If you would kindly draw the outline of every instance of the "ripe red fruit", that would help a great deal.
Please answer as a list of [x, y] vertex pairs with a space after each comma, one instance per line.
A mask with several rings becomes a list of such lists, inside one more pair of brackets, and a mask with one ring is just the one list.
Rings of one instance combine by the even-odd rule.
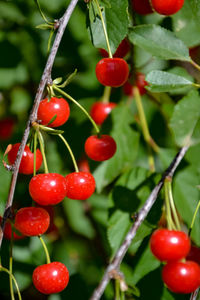
[[187, 256], [187, 258], [186, 256], [187, 260], [193, 261], [199, 264], [200, 266], [200, 248], [192, 245], [190, 251]]
[[104, 122], [108, 115], [115, 106], [116, 108], [116, 103], [111, 102], [107, 103], [99, 102], [97, 102], [93, 104], [91, 108], [90, 114], [93, 119], [96, 123], [96, 124], [100, 125]]
[[172, 15], [178, 12], [182, 7], [184, 3], [184, 0], [150, 0], [151, 2], [152, 8], [158, 13], [162, 15]]
[[54, 116], [56, 115], [56, 117], [54, 121], [47, 126], [52, 127], [57, 127], [62, 125], [68, 120], [70, 113], [70, 108], [68, 103], [65, 99], [61, 98], [53, 97], [50, 100], [50, 102], [48, 98], [42, 100], [40, 103], [37, 116], [38, 120], [40, 120], [42, 125], [47, 125]]
[[101, 135], [101, 137], [100, 137], [93, 135], [88, 138], [85, 143], [85, 151], [89, 158], [96, 161], [104, 161], [110, 159], [115, 153], [117, 148], [115, 140], [110, 136], [108, 135]]
[[[29, 147], [29, 146], [26, 145], [24, 150], [22, 158], [19, 169], [19, 173], [26, 174], [31, 174], [33, 173], [34, 165], [34, 153], [32, 153]], [[17, 143], [13, 145], [10, 151], [8, 153], [8, 160], [10, 164], [14, 164], [14, 163], [16, 159], [18, 150], [20, 146], [20, 143]], [[36, 151], [36, 171], [39, 169], [43, 161], [41, 152], [38, 148]]]
[[132, 0], [132, 2], [133, 10], [139, 14], [144, 15], [150, 14], [153, 13], [152, 7], [151, 6], [149, 0]]
[[[139, 72], [136, 73], [136, 78], [134, 84], [138, 88], [141, 95], [142, 95], [146, 94], [147, 90], [145, 88], [148, 84], [145, 80], [145, 75], [143, 73]], [[134, 86], [128, 81], [124, 84], [123, 89], [125, 94], [129, 96], [133, 96], [134, 94]]]
[[150, 246], [151, 250], [155, 257], [161, 261], [166, 261], [179, 260], [187, 256], [188, 253], [190, 249], [190, 240], [187, 234], [181, 231], [170, 230], [166, 229], [159, 229], [155, 231], [154, 232], [150, 239]]
[[65, 289], [68, 284], [69, 280], [69, 273], [65, 265], [59, 262], [54, 262], [46, 264], [37, 267], [34, 271], [32, 277], [33, 283], [37, 290], [44, 294], [49, 294], [58, 293]]
[[[9, 220], [7, 220], [4, 228], [4, 237], [9, 240], [11, 240], [12, 234], [12, 228], [11, 224]], [[24, 235], [23, 235], [19, 233], [19, 234], [15, 232], [15, 226], [12, 227], [14, 227], [13, 230], [13, 239], [16, 240], [23, 239], [24, 237]], [[0, 215], [0, 223], [2, 222], [2, 218]]]
[[2, 140], [6, 140], [10, 139], [13, 133], [14, 125], [15, 125], [15, 121], [11, 118], [5, 118], [1, 120], [0, 121], [0, 139]]
[[189, 261], [184, 262], [180, 262], [174, 261], [176, 262], [170, 262], [165, 265], [162, 271], [162, 278], [164, 282], [171, 291], [177, 293], [182, 293], [184, 294], [191, 293], [197, 289], [200, 285], [200, 267], [195, 262]]
[[90, 173], [86, 172], [74, 172], [69, 174], [65, 177], [66, 179], [66, 196], [71, 199], [81, 200], [85, 200], [87, 199], [94, 193], [96, 184], [95, 181], [94, 177]]
[[[130, 50], [130, 45], [129, 41], [125, 38], [119, 45], [116, 51], [113, 55], [114, 58], [122, 58], [126, 56]], [[104, 49], [99, 49], [100, 52], [102, 56], [106, 58], [106, 57], [110, 57], [109, 56], [108, 52]]]
[[129, 70], [128, 65], [124, 59], [120, 58], [104, 58], [99, 61], [96, 66], [96, 76], [98, 80], [102, 85], [106, 86], [117, 87], [121, 86], [127, 81], [129, 73]]
[[15, 226], [23, 235], [28, 236], [36, 236], [41, 235], [45, 233], [49, 226], [50, 222], [50, 217], [46, 210], [42, 208], [34, 207], [25, 207], [17, 211], [15, 218]]
[[29, 185], [29, 192], [31, 196], [34, 201], [41, 205], [53, 205], [58, 203], [62, 201], [66, 195], [66, 184], [65, 179], [62, 175], [55, 173], [49, 173], [47, 174], [39, 174], [33, 177], [30, 182]]
[[90, 169], [88, 160], [85, 158], [83, 158], [78, 161], [78, 165], [79, 171], [84, 172], [89, 172], [90, 174]]

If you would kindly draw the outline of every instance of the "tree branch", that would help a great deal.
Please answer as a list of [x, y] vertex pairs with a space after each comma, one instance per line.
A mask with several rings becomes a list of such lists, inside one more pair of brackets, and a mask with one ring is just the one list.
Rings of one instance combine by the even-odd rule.
[[71, 1], [63, 16], [58, 20], [59, 28], [57, 33], [50, 53], [48, 57], [46, 65], [41, 78], [40, 82], [34, 101], [33, 105], [24, 133], [20, 146], [16, 159], [14, 166], [14, 169], [11, 181], [10, 188], [3, 216], [2, 223], [0, 229], [0, 249], [2, 244], [3, 236], [3, 232], [6, 221], [10, 214], [17, 180], [19, 169], [20, 164], [25, 146], [27, 142], [30, 131], [31, 125], [37, 118], [37, 113], [39, 105], [41, 99], [46, 85], [51, 79], [51, 73], [54, 61], [64, 32], [75, 7], [76, 7], [78, 0], [71, 0]]
[[146, 201], [144, 205], [138, 214], [137, 218], [135, 222], [130, 229], [112, 261], [111, 262], [106, 269], [102, 279], [99, 285], [94, 291], [93, 295], [91, 296], [90, 300], [96, 300], [100, 299], [107, 285], [112, 277], [111, 275], [114, 271], [118, 270], [123, 259], [130, 245], [136, 234], [138, 229], [146, 217], [153, 205], [156, 200], [161, 189], [164, 183], [165, 177], [172, 177], [176, 169], [183, 158], [185, 154], [189, 147], [185, 145], [178, 153], [170, 165], [164, 173], [160, 181], [155, 187]]
[[196, 291], [191, 294], [190, 300], [196, 300], [198, 296], [199, 292], [199, 287]]

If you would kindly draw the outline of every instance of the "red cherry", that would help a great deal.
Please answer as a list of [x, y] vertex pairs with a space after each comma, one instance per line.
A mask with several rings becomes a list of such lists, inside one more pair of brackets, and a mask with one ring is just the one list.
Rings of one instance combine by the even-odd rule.
[[172, 15], [178, 12], [182, 7], [184, 3], [184, 0], [150, 0], [151, 2], [152, 8], [158, 13], [162, 15]]
[[69, 280], [69, 273], [65, 265], [59, 262], [54, 262], [46, 264], [37, 267], [34, 271], [32, 277], [33, 283], [37, 290], [44, 294], [49, 294], [58, 293], [65, 289], [68, 284]]
[[[147, 90], [145, 88], [148, 84], [145, 80], [145, 75], [143, 73], [137, 72], [136, 74], [136, 78], [134, 84], [135, 85], [136, 85], [139, 90], [140, 94], [142, 95], [146, 94]], [[133, 96], [134, 94], [134, 86], [128, 81], [124, 84], [123, 89], [125, 94], [129, 96]]]
[[66, 195], [66, 184], [65, 179], [62, 175], [55, 173], [49, 173], [47, 174], [39, 174], [33, 177], [30, 182], [29, 185], [29, 192], [31, 196], [34, 201], [41, 205], [53, 205], [58, 203], [62, 201]]
[[[11, 240], [12, 234], [12, 228], [11, 224], [9, 220], [7, 220], [4, 228], [4, 237], [9, 240]], [[19, 232], [19, 235], [16, 231], [15, 233], [15, 230], [16, 229], [14, 225], [13, 228], [14, 226], [13, 230], [14, 228], [13, 233], [13, 239], [15, 240], [19, 240], [24, 238], [25, 236], [20, 234]], [[2, 222], [2, 218], [0, 215], [0, 223]]]
[[95, 136], [96, 135], [92, 136], [91, 136], [86, 140], [85, 145], [85, 151], [89, 158], [96, 161], [104, 161], [110, 159], [115, 153], [117, 148], [115, 140], [110, 136], [108, 135], [101, 135], [101, 137]]
[[15, 220], [15, 226], [23, 235], [28, 236], [36, 236], [41, 235], [46, 232], [49, 226], [50, 222], [50, 217], [46, 210], [36, 207], [24, 207], [26, 208], [22, 208], [16, 213]]
[[85, 158], [83, 158], [78, 161], [78, 165], [79, 171], [84, 172], [89, 172], [90, 174], [90, 169], [88, 160]]
[[154, 232], [150, 239], [150, 244], [151, 250], [155, 257], [161, 261], [165, 261], [178, 260], [183, 258], [186, 257], [190, 249], [190, 240], [187, 234], [181, 231], [170, 230], [166, 229], [159, 229], [155, 231]]
[[[29, 146], [26, 145], [24, 150], [22, 158], [19, 169], [19, 173], [26, 174], [31, 174], [33, 173], [34, 165], [34, 153], [32, 153], [29, 147]], [[15, 161], [17, 156], [18, 150], [20, 146], [20, 143], [18, 143], [13, 145], [10, 151], [8, 153], [8, 160], [10, 164], [14, 164]], [[43, 159], [42, 160], [42, 155], [39, 149], [37, 149], [36, 152], [36, 171], [39, 170], [40, 167], [42, 163]]]
[[87, 199], [94, 193], [96, 184], [95, 181], [94, 177], [90, 173], [86, 172], [74, 172], [72, 173], [67, 175], [66, 178], [66, 196], [71, 199], [81, 200], [85, 200]]
[[128, 65], [124, 59], [120, 58], [104, 58], [99, 61], [96, 66], [96, 75], [98, 80], [102, 85], [106, 86], [117, 87], [121, 86], [127, 81], [129, 73], [129, 70]]
[[[130, 50], [130, 45], [129, 41], [125, 38], [119, 45], [116, 51], [113, 55], [114, 58], [122, 58], [126, 56]], [[108, 52], [104, 49], [99, 49], [100, 52], [102, 56], [106, 58], [106, 57], [110, 57], [109, 56]]]
[[70, 113], [70, 108], [68, 103], [65, 99], [61, 98], [53, 97], [50, 100], [50, 102], [48, 98], [42, 100], [40, 103], [38, 110], [37, 118], [41, 121], [41, 124], [46, 125], [49, 123], [52, 118], [56, 115], [56, 119], [51, 123], [47, 126], [52, 127], [57, 127], [62, 125], [68, 120]]
[[13, 119], [9, 118], [5, 118], [1, 120], [0, 121], [0, 139], [2, 140], [6, 140], [10, 139], [13, 133], [15, 122]]
[[149, 0], [132, 0], [132, 2], [133, 10], [139, 14], [144, 15], [150, 14], [153, 13], [152, 7], [151, 6]]
[[187, 256], [187, 258], [186, 256], [187, 260], [193, 261], [199, 264], [200, 266], [200, 248], [192, 245], [190, 251]]
[[91, 109], [90, 114], [93, 119], [96, 123], [96, 124], [101, 125], [107, 117], [108, 115], [115, 106], [116, 108], [116, 103], [111, 102], [109, 103], [97, 102], [93, 104]]
[[189, 261], [184, 262], [180, 262], [174, 261], [176, 262], [170, 262], [165, 265], [162, 271], [162, 278], [164, 282], [171, 291], [177, 293], [181, 293], [185, 294], [194, 292], [200, 285], [200, 267], [195, 262]]

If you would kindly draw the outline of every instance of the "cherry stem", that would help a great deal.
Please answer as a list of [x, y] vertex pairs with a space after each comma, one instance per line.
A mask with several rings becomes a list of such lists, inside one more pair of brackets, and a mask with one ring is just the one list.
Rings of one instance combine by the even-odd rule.
[[35, 131], [34, 136], [34, 163], [33, 176], [37, 175], [36, 174], [36, 157], [37, 145], [37, 141], [38, 135], [37, 131]]
[[172, 182], [171, 178], [167, 177], [165, 181], [165, 186], [168, 194], [169, 202], [173, 218], [174, 218], [174, 220], [176, 227], [177, 230], [181, 230], [181, 226], [179, 220], [176, 209], [173, 198], [172, 189]]
[[99, 134], [100, 130], [93, 119], [91, 117], [87, 111], [86, 112], [85, 108], [82, 107], [84, 106], [82, 106], [73, 98], [68, 94], [61, 89], [59, 88], [55, 85], [53, 85], [53, 89], [54, 89], [59, 92], [59, 93], [63, 95], [77, 105], [85, 114], [91, 122], [93, 126], [94, 127], [97, 134]]
[[195, 62], [191, 59], [190, 63], [198, 70], [200, 71], [200, 66]]
[[48, 168], [46, 157], [44, 149], [44, 142], [41, 132], [38, 131], [38, 137], [40, 145], [40, 147], [43, 159], [45, 173], [47, 174], [49, 173]]
[[109, 56], [109, 58], [113, 58], [110, 46], [107, 32], [104, 20], [100, 6], [98, 2], [98, 0], [95, 0], [99, 13], [101, 20], [102, 24], [105, 37], [108, 50]]
[[120, 300], [120, 285], [119, 280], [115, 280], [115, 298], [116, 300]]
[[111, 87], [109, 86], [105, 86], [104, 91], [102, 98], [102, 102], [105, 103], [109, 103], [111, 91]]
[[170, 230], [174, 230], [172, 229], [176, 230], [176, 226], [173, 221], [171, 212], [170, 203], [169, 192], [168, 188], [168, 184], [167, 184], [169, 181], [165, 179], [164, 183], [165, 199], [166, 214], [167, 224], [167, 228]]
[[6, 272], [12, 279], [16, 287], [17, 292], [19, 300], [23, 300], [22, 299], [18, 285], [16, 280], [13, 274], [7, 269], [2, 266], [0, 266], [0, 271]]
[[194, 223], [196, 219], [197, 214], [200, 207], [200, 200], [197, 205], [193, 216], [192, 221], [190, 226], [188, 235], [190, 236], [191, 234], [192, 229], [194, 225]]
[[[11, 234], [10, 249], [9, 267], [9, 270], [12, 275], [13, 267], [12, 269], [13, 263], [13, 254], [12, 256], [13, 248], [13, 226], [11, 225], [12, 226], [11, 229], [12, 227]], [[14, 300], [15, 300], [13, 286], [12, 280], [13, 281], [11, 276], [9, 276], [10, 290], [11, 299]]]
[[46, 258], [47, 264], [51, 263], [50, 256], [46, 245], [42, 237], [40, 236], [38, 236], [41, 242], [45, 252], [46, 256]]
[[69, 152], [73, 162], [74, 167], [76, 172], [79, 172], [79, 169], [77, 164], [73, 153], [71, 149], [71, 148], [66, 140], [62, 135], [62, 134], [57, 135], [60, 137], [66, 146]]
[[48, 20], [42, 11], [42, 9], [41, 8], [38, 0], [34, 0], [36, 4], [41, 15], [41, 16], [46, 23], [50, 25], [54, 25], [54, 23], [48, 21]]

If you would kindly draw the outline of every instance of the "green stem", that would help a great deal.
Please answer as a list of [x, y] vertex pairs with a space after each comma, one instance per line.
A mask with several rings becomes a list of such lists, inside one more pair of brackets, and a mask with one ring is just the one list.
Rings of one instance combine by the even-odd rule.
[[193, 216], [192, 221], [190, 226], [188, 235], [190, 236], [191, 234], [192, 229], [194, 225], [195, 220], [199, 209], [200, 207], [200, 200], [197, 205]]
[[[13, 256], [12, 254], [13, 250], [12, 252], [13, 248], [13, 227], [11, 224], [12, 228], [11, 226], [12, 229], [11, 234], [10, 249], [9, 267], [10, 274], [14, 273], [13, 272], [13, 267], [12, 269], [13, 263]], [[11, 299], [14, 300], [15, 300], [13, 287], [12, 276], [9, 276], [10, 290]]]
[[34, 0], [36, 4], [41, 15], [41, 16], [46, 23], [52, 25], [54, 25], [54, 23], [48, 21], [48, 20], [42, 11], [42, 9], [41, 8], [38, 0]]
[[46, 175], [47, 174], [49, 173], [48, 168], [46, 157], [44, 149], [44, 143], [43, 138], [41, 132], [38, 132], [38, 137], [40, 145], [40, 147], [43, 159], [44, 167]]
[[181, 230], [181, 226], [179, 220], [176, 210], [173, 198], [172, 190], [171, 177], [168, 181], [168, 178], [166, 178], [165, 184], [168, 195], [170, 205], [172, 213], [176, 227], [177, 230]]
[[34, 163], [33, 176], [37, 175], [36, 174], [36, 157], [37, 145], [37, 141], [38, 135], [37, 131], [35, 131], [34, 136]]
[[167, 183], [168, 181], [165, 180], [164, 184], [165, 198], [166, 214], [167, 224], [167, 228], [170, 230], [174, 229], [175, 231], [176, 229], [176, 227], [174, 223], [172, 218], [170, 206], [170, 202], [168, 190]]
[[105, 103], [109, 103], [111, 91], [111, 87], [109, 86], [105, 86], [104, 91], [102, 98], [102, 102]]
[[59, 93], [63, 95], [77, 105], [85, 114], [91, 122], [95, 129], [98, 135], [100, 132], [100, 131], [98, 127], [87, 111], [73, 98], [68, 94], [61, 89], [59, 88], [55, 85], [53, 85], [53, 89], [54, 89], [59, 92]]
[[99, 5], [98, 0], [95, 0], [99, 13], [101, 20], [102, 24], [105, 37], [108, 50], [109, 56], [111, 59], [112, 57], [112, 55], [110, 46], [107, 32], [104, 20], [101, 9]]
[[46, 245], [44, 241], [41, 236], [38, 236], [41, 242], [45, 252], [46, 256], [47, 265], [49, 263], [51, 263], [49, 253]]
[[198, 70], [200, 71], [200, 66], [195, 62], [191, 59], [190, 63]]
[[19, 300], [23, 300], [22, 299], [18, 285], [16, 280], [13, 274], [10, 273], [10, 271], [2, 266], [0, 266], [0, 271], [6, 272], [12, 279], [16, 287], [17, 292]]
[[78, 166], [76, 162], [75, 158], [71, 149], [71, 148], [65, 138], [60, 134], [58, 136], [60, 137], [66, 146], [69, 152], [73, 162], [74, 166], [76, 172], [79, 172]]
[[115, 300], [120, 300], [120, 285], [119, 280], [115, 280]]

